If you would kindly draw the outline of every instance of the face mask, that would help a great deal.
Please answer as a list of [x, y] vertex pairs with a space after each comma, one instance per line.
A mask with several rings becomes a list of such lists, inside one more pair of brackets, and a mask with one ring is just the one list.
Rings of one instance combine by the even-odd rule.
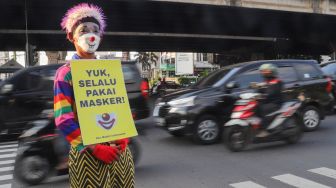
[[99, 46], [101, 38], [95, 34], [91, 33], [88, 33], [83, 35], [78, 38], [78, 44], [82, 49], [83, 50], [88, 53], [94, 53], [97, 49]]

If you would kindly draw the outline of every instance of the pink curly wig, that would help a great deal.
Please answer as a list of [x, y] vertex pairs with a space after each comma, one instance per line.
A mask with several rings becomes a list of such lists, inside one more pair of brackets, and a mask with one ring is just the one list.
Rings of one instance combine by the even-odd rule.
[[72, 32], [74, 26], [81, 20], [85, 18], [89, 18], [90, 17], [95, 19], [99, 23], [101, 34], [105, 31], [106, 24], [105, 19], [106, 19], [101, 8], [97, 6], [90, 4], [85, 3], [81, 3], [69, 9], [63, 18], [61, 24], [62, 29], [66, 31], [68, 33]]

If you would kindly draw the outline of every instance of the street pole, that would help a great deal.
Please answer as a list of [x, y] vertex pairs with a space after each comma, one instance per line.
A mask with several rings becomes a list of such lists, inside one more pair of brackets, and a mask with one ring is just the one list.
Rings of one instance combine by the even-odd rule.
[[25, 0], [25, 35], [26, 41], [25, 56], [25, 67], [28, 67], [29, 65], [29, 45], [28, 30], [28, 19], [27, 0]]

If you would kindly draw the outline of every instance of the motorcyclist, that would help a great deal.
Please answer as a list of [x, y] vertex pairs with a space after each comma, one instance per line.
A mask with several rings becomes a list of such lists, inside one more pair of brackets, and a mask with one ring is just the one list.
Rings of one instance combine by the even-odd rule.
[[159, 76], [157, 83], [156, 82], [157, 88], [157, 92], [159, 92], [162, 88], [162, 80]]
[[272, 64], [264, 64], [259, 67], [259, 70], [264, 79], [264, 82], [256, 84], [258, 89], [259, 94], [260, 93], [264, 95], [263, 96], [261, 100], [259, 100], [260, 105], [259, 106], [258, 112], [260, 116], [262, 119], [261, 126], [262, 130], [257, 134], [257, 137], [264, 137], [269, 135], [269, 133], [266, 129], [268, 125], [272, 119], [272, 117], [268, 116], [270, 113], [280, 109], [282, 102], [282, 92], [283, 86], [282, 82], [278, 77], [278, 67]]

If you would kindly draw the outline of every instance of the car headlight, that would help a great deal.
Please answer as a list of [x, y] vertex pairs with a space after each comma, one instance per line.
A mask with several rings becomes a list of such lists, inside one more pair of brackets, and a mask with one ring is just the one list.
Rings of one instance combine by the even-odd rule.
[[193, 96], [189, 97], [180, 99], [173, 100], [167, 103], [171, 106], [176, 107], [184, 107], [193, 106], [194, 104], [194, 100], [196, 97], [197, 96]]

